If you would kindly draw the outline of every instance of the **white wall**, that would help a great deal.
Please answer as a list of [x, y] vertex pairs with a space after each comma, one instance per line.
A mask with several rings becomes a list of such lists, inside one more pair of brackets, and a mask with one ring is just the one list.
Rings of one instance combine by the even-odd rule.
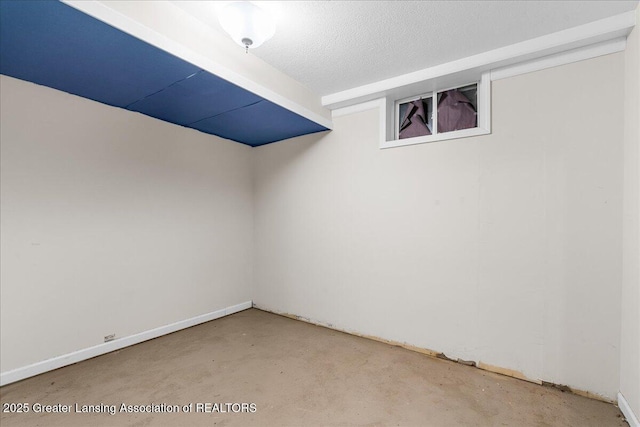
[[613, 399], [619, 387], [638, 414], [639, 345], [638, 340], [638, 199], [638, 87], [638, 34], [633, 32], [626, 52], [494, 82], [492, 135], [379, 151], [378, 112], [373, 110], [335, 119], [335, 131], [326, 135], [311, 135], [255, 149], [15, 79], [1, 76], [1, 146], [0, 371], [6, 371], [97, 344], [110, 332], [122, 337], [252, 299], [261, 307], [299, 315], [343, 329], [397, 341], [517, 371], [529, 378], [562, 383]]
[[[631, 407], [636, 416], [640, 418], [640, 226], [640, 152], [639, 148], [640, 140], [640, 30], [637, 26], [628, 38], [625, 54], [625, 114], [624, 143], [624, 164], [623, 261], [622, 311], [620, 391]], [[640, 6], [636, 10], [637, 23], [640, 23]]]
[[255, 207], [254, 303], [266, 309], [298, 315], [339, 328], [443, 352], [449, 357], [469, 359], [521, 372], [525, 377], [560, 383], [615, 399], [619, 384], [620, 307], [622, 272], [622, 167], [624, 54], [620, 53], [493, 82], [492, 135], [383, 150], [378, 149], [378, 110], [334, 118], [334, 131], [324, 136], [312, 135], [255, 149], [254, 163]]
[[0, 368], [3, 372], [98, 344], [110, 333], [123, 337], [250, 300], [252, 228], [251, 148], [134, 113], [104, 105], [41, 86], [1, 76], [1, 223]]

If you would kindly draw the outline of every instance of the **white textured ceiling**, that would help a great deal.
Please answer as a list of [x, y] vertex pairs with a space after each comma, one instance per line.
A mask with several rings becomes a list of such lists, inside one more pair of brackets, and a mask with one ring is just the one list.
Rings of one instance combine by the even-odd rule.
[[[276, 35], [264, 45], [249, 52], [302, 83], [319, 95], [325, 95], [437, 65], [590, 22], [635, 9], [639, 1], [627, 1], [302, 1], [262, 2], [264, 6], [273, 10], [277, 18]], [[192, 1], [173, 1], [173, 3], [218, 31], [222, 31], [216, 17], [216, 2]]]

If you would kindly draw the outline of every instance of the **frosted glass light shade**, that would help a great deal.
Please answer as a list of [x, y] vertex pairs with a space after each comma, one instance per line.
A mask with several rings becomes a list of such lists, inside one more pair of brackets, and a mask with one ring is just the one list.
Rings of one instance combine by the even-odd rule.
[[229, 3], [220, 11], [219, 18], [220, 23], [223, 28], [232, 38], [237, 43], [242, 47], [255, 48], [259, 46], [272, 37], [275, 32], [275, 23], [271, 15], [265, 10], [253, 3], [248, 1], [238, 1]]

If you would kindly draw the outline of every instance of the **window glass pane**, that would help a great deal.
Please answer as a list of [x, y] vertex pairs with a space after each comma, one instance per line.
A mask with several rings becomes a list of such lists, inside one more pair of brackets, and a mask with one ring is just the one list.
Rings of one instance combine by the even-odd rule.
[[466, 86], [437, 93], [438, 95], [438, 133], [448, 132], [452, 131], [477, 127], [477, 84], [474, 84]]
[[433, 102], [432, 97], [427, 97], [402, 103], [399, 106], [399, 139], [403, 139], [432, 134], [433, 126]]

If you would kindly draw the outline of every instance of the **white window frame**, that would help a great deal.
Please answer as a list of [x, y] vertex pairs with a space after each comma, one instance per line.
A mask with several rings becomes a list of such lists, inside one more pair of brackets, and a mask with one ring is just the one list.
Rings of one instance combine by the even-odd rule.
[[[411, 145], [490, 134], [491, 81], [489, 72], [485, 72], [478, 80], [440, 88], [431, 92], [400, 99], [386, 99], [384, 113], [385, 117], [383, 121], [386, 126], [379, 148], [390, 148]], [[435, 99], [438, 93], [451, 89], [468, 86], [472, 84], [477, 84], [477, 127], [442, 133], [437, 133], [437, 103]], [[400, 121], [399, 112], [399, 104], [426, 97], [432, 97], [433, 103], [433, 112], [434, 134], [402, 139], [398, 138]]]

